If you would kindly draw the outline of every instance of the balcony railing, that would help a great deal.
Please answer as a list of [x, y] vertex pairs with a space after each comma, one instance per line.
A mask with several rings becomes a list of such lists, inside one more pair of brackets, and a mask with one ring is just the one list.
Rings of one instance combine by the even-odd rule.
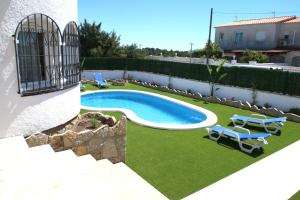
[[251, 49], [255, 50], [266, 49], [271, 49], [275, 47], [277, 45], [273, 43], [273, 44], [267, 41], [263, 41], [247, 40], [242, 40], [244, 41], [237, 42], [234, 40], [226, 40], [228, 41], [224, 41], [219, 44], [222, 49], [227, 50], [238, 50]]
[[246, 39], [237, 43], [236, 41], [232, 40], [225, 40], [219, 43], [220, 47], [225, 50], [242, 50], [246, 49], [259, 50], [268, 50], [278, 48], [300, 48], [300, 45], [298, 41], [298, 43], [293, 41], [292, 39], [291, 39], [282, 38], [275, 41], [267, 41], [269, 40], [263, 41], [256, 41], [255, 39], [251, 40], [252, 39]]
[[278, 47], [284, 48], [285, 47], [294, 47], [294, 45], [293, 41], [287, 38], [281, 38], [283, 39], [279, 39], [278, 42]]

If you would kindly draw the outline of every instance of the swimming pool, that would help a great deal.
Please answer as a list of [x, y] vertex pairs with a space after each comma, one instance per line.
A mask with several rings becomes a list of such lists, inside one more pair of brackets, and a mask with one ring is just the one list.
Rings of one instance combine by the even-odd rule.
[[81, 95], [81, 109], [107, 111], [118, 111], [122, 112], [131, 120], [139, 124], [156, 128], [179, 130], [186, 129], [193, 129], [211, 126], [217, 122], [217, 118], [215, 114], [207, 110], [191, 104], [168, 97], [148, 92], [131, 90], [103, 90], [105, 91], [90, 92], [86, 92]]

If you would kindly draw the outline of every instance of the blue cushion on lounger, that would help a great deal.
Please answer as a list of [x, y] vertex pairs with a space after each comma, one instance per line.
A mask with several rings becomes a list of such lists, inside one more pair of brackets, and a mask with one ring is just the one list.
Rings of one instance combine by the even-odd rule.
[[239, 135], [239, 136], [241, 140], [246, 139], [251, 139], [266, 138], [270, 136], [270, 134], [263, 133], [259, 133], [251, 134], [241, 133], [231, 129], [220, 126], [215, 126], [210, 129], [215, 132], [222, 133], [222, 131], [224, 135], [231, 137], [236, 138], [236, 135], [232, 134], [229, 133], [232, 132], [238, 135]]

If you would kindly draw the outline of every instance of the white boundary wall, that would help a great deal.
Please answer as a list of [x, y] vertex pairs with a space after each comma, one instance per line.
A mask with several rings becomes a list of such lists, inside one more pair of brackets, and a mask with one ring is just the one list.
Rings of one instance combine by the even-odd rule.
[[[257, 91], [257, 97], [256, 101], [259, 106], [263, 106], [267, 103], [273, 107], [279, 108], [284, 111], [287, 111], [291, 108], [300, 107], [300, 98], [296, 97], [261, 91]], [[173, 76], [170, 80], [171, 87], [176, 89], [185, 90], [190, 90], [201, 93], [203, 95], [210, 95], [210, 87], [207, 82], [203, 82], [192, 80], [174, 77]], [[252, 102], [252, 92], [250, 89], [221, 85], [216, 86], [221, 89], [214, 93], [217, 97], [222, 98], [232, 99], [244, 101]], [[128, 71], [126, 74], [126, 78], [129, 74], [129, 76], [136, 80], [139, 80], [147, 82], [153, 82], [158, 84], [167, 86], [169, 83], [169, 77], [165, 75], [154, 74], [148, 72]], [[124, 75], [124, 70], [116, 70], [112, 71], [106, 70], [86, 70], [82, 72], [82, 80], [93, 80], [94, 74], [96, 72], [102, 72], [104, 79], [122, 79]]]
[[74, 117], [79, 113], [80, 107], [80, 97], [79, 86], [67, 90], [38, 95], [27, 97], [22, 97], [17, 93], [18, 89], [14, 40], [13, 36], [18, 24], [22, 19], [29, 15], [36, 13], [41, 13], [47, 15], [55, 20], [62, 32], [65, 26], [71, 21], [77, 21], [77, 0], [52, 0], [48, 1], [36, 0], [1, 0], [0, 7], [0, 138], [18, 135], [27, 135], [54, 127], [66, 122]]

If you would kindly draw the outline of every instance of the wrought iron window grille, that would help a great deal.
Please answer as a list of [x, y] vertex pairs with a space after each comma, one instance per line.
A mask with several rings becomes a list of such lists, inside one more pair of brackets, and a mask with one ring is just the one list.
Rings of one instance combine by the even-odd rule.
[[24, 18], [18, 25], [14, 35], [18, 81], [18, 92], [23, 96], [33, 95], [47, 92], [51, 92], [66, 89], [78, 84], [80, 77], [79, 48], [79, 33], [78, 28], [75, 22], [71, 22], [66, 25], [62, 35], [58, 26], [54, 20], [48, 16], [43, 14], [33, 14]]

